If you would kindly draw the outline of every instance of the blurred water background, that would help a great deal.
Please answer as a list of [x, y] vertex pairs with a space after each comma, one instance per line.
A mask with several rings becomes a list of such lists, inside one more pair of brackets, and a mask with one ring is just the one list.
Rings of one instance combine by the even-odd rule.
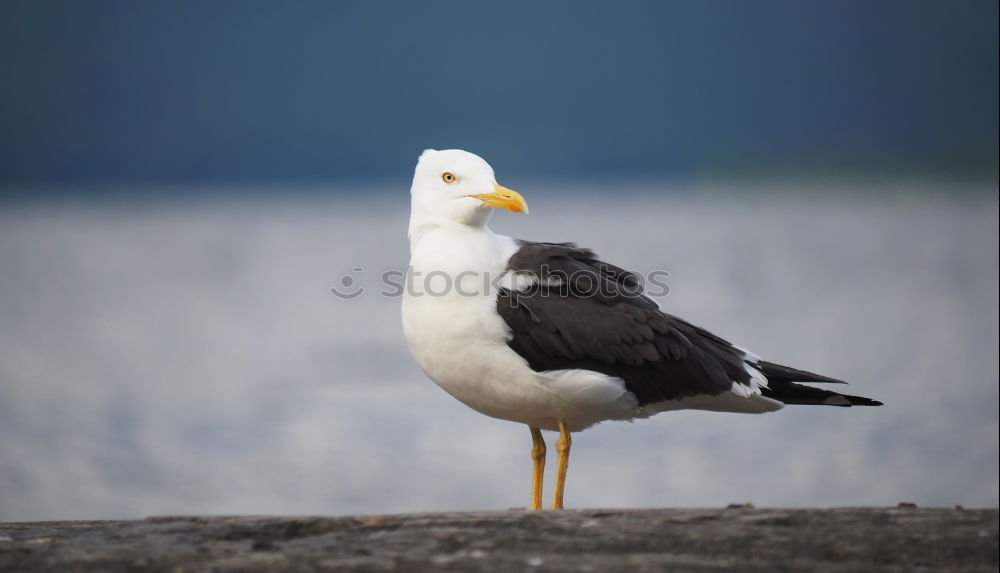
[[[534, 240], [576, 241], [626, 269], [670, 272], [662, 307], [773, 360], [847, 379], [853, 392], [883, 400], [884, 408], [791, 407], [763, 416], [676, 411], [633, 424], [605, 423], [576, 437], [567, 496], [569, 506], [715, 506], [748, 501], [767, 506], [886, 505], [905, 500], [925, 505], [998, 505], [998, 431], [997, 5], [993, 2], [620, 2], [507, 3], [500, 8], [468, 3], [10, 2], [0, 5], [0, 442], [0, 520], [111, 518], [187, 513], [364, 513], [524, 506], [531, 485], [528, 430], [474, 413], [434, 386], [408, 357], [399, 324], [399, 299], [383, 295], [382, 273], [406, 266], [409, 175], [422, 148], [463, 147], [490, 159], [502, 183], [525, 194], [532, 215], [495, 214], [493, 230]], [[349, 301], [333, 295], [346, 279], [364, 293]]]

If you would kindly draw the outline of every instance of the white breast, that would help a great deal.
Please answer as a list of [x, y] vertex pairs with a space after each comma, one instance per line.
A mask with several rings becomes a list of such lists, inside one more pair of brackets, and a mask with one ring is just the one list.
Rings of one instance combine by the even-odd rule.
[[485, 415], [518, 422], [545, 429], [558, 429], [558, 419], [566, 420], [572, 429], [581, 429], [605, 419], [628, 419], [637, 415], [634, 397], [625, 391], [623, 381], [597, 373], [579, 370], [535, 373], [527, 362], [507, 346], [508, 334], [506, 325], [496, 310], [496, 279], [503, 274], [507, 261], [518, 247], [513, 239], [493, 234], [487, 227], [439, 227], [424, 231], [412, 246], [410, 273], [411, 284], [404, 296], [402, 308], [403, 327], [412, 354], [424, 372], [452, 396]]

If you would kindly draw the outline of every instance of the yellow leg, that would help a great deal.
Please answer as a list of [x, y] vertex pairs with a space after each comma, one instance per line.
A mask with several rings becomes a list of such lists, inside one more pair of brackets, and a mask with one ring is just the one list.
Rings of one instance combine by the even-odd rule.
[[531, 452], [533, 463], [532, 493], [531, 506], [532, 511], [541, 509], [542, 487], [544, 470], [546, 455], [546, 446], [540, 430], [538, 428], [530, 427], [533, 445]]
[[556, 448], [558, 456], [557, 462], [556, 478], [552, 509], [563, 509], [563, 500], [566, 476], [572, 439], [568, 427], [564, 421], [560, 420], [559, 423], [560, 436], [556, 442]]

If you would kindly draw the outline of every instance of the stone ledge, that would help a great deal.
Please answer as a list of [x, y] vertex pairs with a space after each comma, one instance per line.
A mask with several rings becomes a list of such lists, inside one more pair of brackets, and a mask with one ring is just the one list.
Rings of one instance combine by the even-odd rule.
[[996, 571], [998, 567], [998, 510], [894, 508], [786, 509], [688, 509], [528, 511], [440, 513], [331, 517], [229, 517], [173, 516], [131, 521], [79, 521], [0, 523], [0, 571], [118, 572], [123, 571], [312, 571], [335, 570], [388, 571], [464, 570], [505, 572], [527, 570], [546, 571], [669, 570], [680, 571], [839, 571], [872, 570], [895, 571]]

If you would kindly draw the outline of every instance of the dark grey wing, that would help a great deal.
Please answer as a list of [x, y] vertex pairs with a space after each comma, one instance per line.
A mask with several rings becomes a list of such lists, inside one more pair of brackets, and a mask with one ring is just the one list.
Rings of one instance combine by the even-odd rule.
[[733, 384], [750, 384], [750, 376], [745, 367], [744, 353], [725, 340], [676, 317], [661, 312], [653, 301], [643, 295], [639, 278], [634, 274], [599, 260], [593, 252], [568, 243], [523, 243], [507, 264], [509, 271], [534, 277], [530, 287], [520, 290], [502, 290], [496, 308], [510, 328], [511, 337], [507, 344], [527, 361], [534, 370], [587, 369], [623, 379], [627, 389], [637, 397], [640, 405], [698, 395], [716, 395], [730, 390]]
[[734, 384], [751, 385], [748, 364], [768, 377], [771, 389], [763, 389], [764, 395], [790, 404], [879, 405], [873, 400], [797, 385], [791, 381], [820, 382], [841, 382], [831, 378], [759, 360], [712, 333], [660, 310], [654, 301], [643, 295], [641, 281], [635, 274], [599, 260], [593, 252], [570, 243], [519, 242], [520, 249], [508, 260], [508, 271], [529, 276], [528, 288], [500, 290], [496, 309], [511, 330], [508, 345], [538, 371], [570, 369], [585, 369], [621, 378], [640, 405], [698, 395], [718, 395], [731, 389]]

